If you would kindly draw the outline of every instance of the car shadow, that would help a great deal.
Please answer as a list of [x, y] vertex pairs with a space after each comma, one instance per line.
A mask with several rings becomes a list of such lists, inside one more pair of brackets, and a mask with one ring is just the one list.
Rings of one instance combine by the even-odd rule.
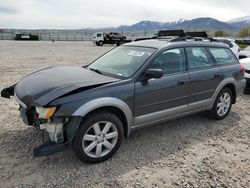
[[[160, 160], [172, 154], [178, 153], [193, 146], [193, 145], [205, 142], [212, 137], [216, 137], [230, 129], [238, 125], [241, 118], [238, 113], [231, 111], [231, 112], [226, 119], [219, 121], [212, 120], [208, 118], [201, 113], [178, 119], [170, 121], [165, 123], [147, 127], [132, 132], [130, 138], [124, 140], [118, 152], [111, 158], [104, 162], [96, 164], [88, 164], [80, 162], [74, 154], [70, 151], [65, 151], [51, 156], [36, 158], [32, 157], [32, 152], [33, 148], [41, 144], [41, 133], [37, 132], [32, 128], [26, 128], [19, 130], [12, 130], [3, 134], [5, 135], [0, 135], [3, 154], [1, 158], [4, 158], [12, 160], [12, 156], [15, 156], [15, 160], [4, 165], [7, 168], [11, 168], [13, 177], [17, 176], [20, 169], [16, 169], [15, 164], [13, 168], [13, 162], [16, 164], [22, 164], [23, 171], [31, 172], [33, 173], [38, 172], [46, 179], [55, 175], [54, 173], [63, 174], [69, 172], [73, 173], [72, 178], [75, 179], [81, 179], [82, 183], [86, 183], [89, 176], [98, 179], [102, 178], [109, 179], [114, 179], [136, 168], [146, 166], [155, 161]], [[3, 137], [8, 138], [8, 140], [4, 142]]]

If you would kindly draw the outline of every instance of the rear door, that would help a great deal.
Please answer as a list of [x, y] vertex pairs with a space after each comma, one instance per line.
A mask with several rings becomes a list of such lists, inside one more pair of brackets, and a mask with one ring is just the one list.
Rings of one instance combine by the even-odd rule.
[[238, 60], [230, 49], [226, 48], [216, 48], [208, 47], [209, 50], [216, 61], [216, 65], [223, 71], [224, 77], [228, 77], [233, 78], [237, 81], [237, 80], [241, 80], [244, 76], [242, 71], [240, 69], [239, 62]]
[[[215, 65], [213, 59], [208, 52], [205, 47], [187, 47], [186, 50], [187, 59], [190, 78], [190, 85], [189, 83], [190, 94], [189, 103], [191, 103], [200, 102], [200, 106], [198, 107], [203, 107], [207, 105], [207, 104], [206, 100], [211, 98], [216, 89], [222, 80], [223, 79], [222, 74], [222, 73], [219, 67]], [[202, 101], [203, 101], [205, 102], [203, 104]]]

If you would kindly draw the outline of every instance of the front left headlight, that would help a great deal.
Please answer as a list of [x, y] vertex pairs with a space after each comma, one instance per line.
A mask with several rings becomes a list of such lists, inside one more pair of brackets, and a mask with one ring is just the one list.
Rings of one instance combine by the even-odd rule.
[[45, 108], [43, 107], [36, 107], [36, 110], [38, 114], [38, 117], [42, 119], [50, 119], [54, 114], [56, 110], [56, 107]]

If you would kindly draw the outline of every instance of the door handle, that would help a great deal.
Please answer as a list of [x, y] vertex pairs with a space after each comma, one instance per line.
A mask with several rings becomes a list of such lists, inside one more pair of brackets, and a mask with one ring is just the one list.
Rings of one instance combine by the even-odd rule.
[[178, 81], [178, 85], [183, 85], [187, 83], [189, 81], [185, 80], [181, 80], [183, 81]]

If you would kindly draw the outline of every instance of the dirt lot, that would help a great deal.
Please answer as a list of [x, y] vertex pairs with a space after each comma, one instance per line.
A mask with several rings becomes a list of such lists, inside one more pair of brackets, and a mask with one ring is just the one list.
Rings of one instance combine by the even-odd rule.
[[[0, 187], [234, 187], [250, 187], [250, 95], [243, 95], [233, 107], [229, 116], [221, 121], [214, 121], [207, 118], [202, 114], [198, 114], [166, 123], [145, 128], [132, 133], [131, 137], [123, 142], [121, 147], [113, 158], [103, 163], [92, 165], [81, 163], [72, 152], [66, 151], [49, 157], [33, 158], [31, 150], [42, 142], [41, 134], [34, 129], [24, 125], [19, 117], [18, 106], [14, 99], [8, 100], [0, 98]], [[89, 42], [30, 42], [0, 41], [0, 73], [1, 77], [0, 88], [13, 84], [23, 76], [35, 69], [49, 65], [83, 65], [93, 60], [101, 54], [112, 48], [113, 46], [96, 47]]]

